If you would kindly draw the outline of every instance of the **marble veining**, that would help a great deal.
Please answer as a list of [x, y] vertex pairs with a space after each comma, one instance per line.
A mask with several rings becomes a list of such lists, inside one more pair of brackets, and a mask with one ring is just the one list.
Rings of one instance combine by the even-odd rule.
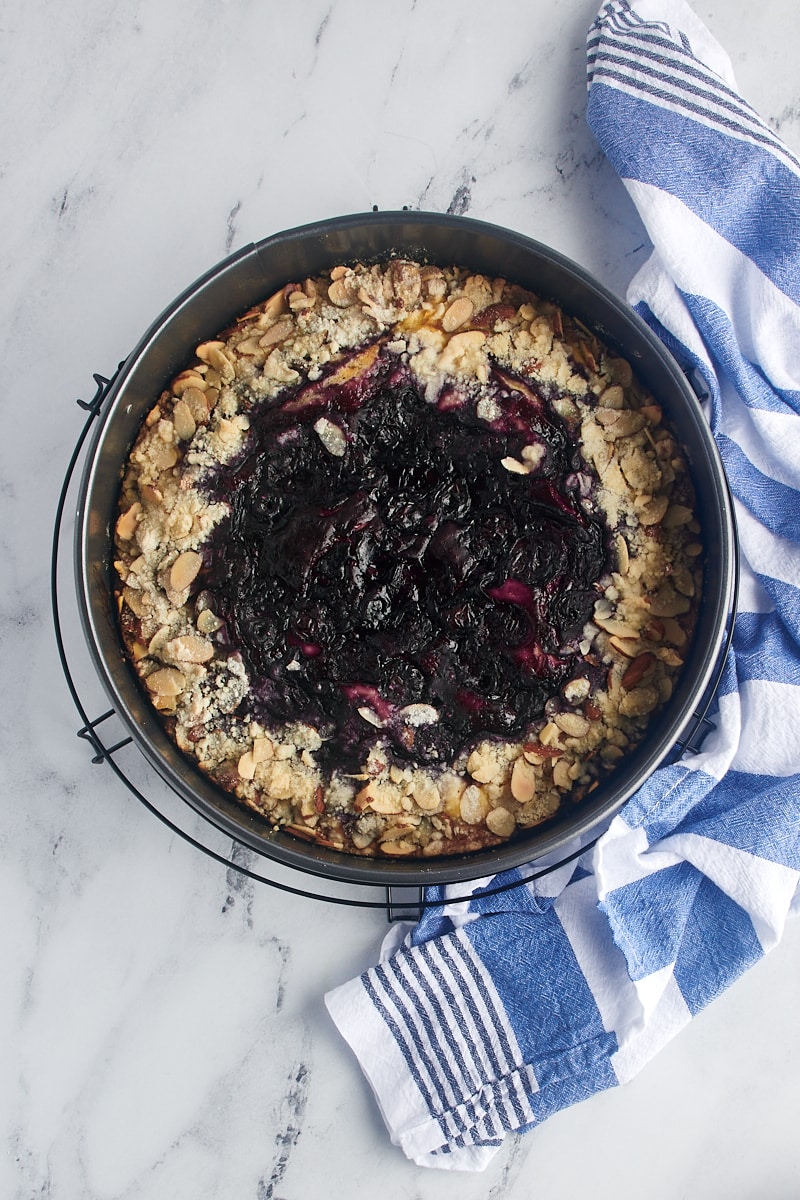
[[[110, 375], [158, 313], [195, 278], [232, 251], [284, 228], [343, 213], [411, 207], [488, 219], [551, 243], [621, 293], [649, 250], [634, 208], [584, 126], [584, 39], [597, 0], [438, 4], [431, 0], [397, 0], [391, 7], [347, 0], [281, 4], [274, 0], [137, 0], [127, 5], [42, 2], [5, 11], [2, 32], [4, 102], [0, 109], [0, 246], [3, 355], [0, 554], [2, 869], [0, 873], [0, 1119], [7, 1150], [0, 1160], [0, 1195], [23, 1200], [159, 1200], [164, 1196], [307, 1200], [333, 1196], [373, 1197], [572, 1197], [590, 1186], [595, 1197], [796, 1196], [800, 1162], [794, 1117], [800, 1103], [800, 1018], [795, 996], [800, 929], [790, 924], [782, 945], [703, 1015], [632, 1084], [561, 1114], [527, 1137], [510, 1139], [484, 1175], [453, 1177], [414, 1168], [389, 1143], [369, 1089], [322, 1007], [323, 993], [373, 962], [386, 927], [382, 913], [326, 904], [267, 887], [187, 845], [134, 799], [107, 766], [93, 766], [56, 658], [48, 604], [49, 542], [58, 490], [83, 419], [74, 401], [93, 394], [92, 372]], [[732, 56], [743, 94], [796, 152], [800, 151], [800, 16], [793, 1], [698, 0], [695, 7]], [[134, 779], [177, 823], [246, 870], [259, 871], [257, 856], [206, 829], [130, 749], [122, 753]], [[64, 612], [65, 640], [79, 687], [93, 716], [105, 706], [73, 613]], [[69, 593], [69, 547], [62, 554], [62, 585]]]

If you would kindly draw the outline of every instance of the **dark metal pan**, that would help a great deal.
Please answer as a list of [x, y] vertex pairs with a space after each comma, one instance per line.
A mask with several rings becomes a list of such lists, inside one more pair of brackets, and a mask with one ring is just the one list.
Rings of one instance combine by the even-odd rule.
[[[268, 858], [313, 875], [356, 884], [420, 886], [473, 879], [550, 856], [598, 832], [696, 724], [698, 707], [708, 690], [724, 650], [727, 624], [735, 602], [736, 552], [732, 507], [722, 465], [698, 400], [678, 365], [633, 310], [570, 260], [531, 239], [493, 225], [464, 218], [406, 211], [347, 216], [284, 232], [243, 249], [208, 272], [186, 290], [154, 322], [121, 367], [106, 402], [87, 460], [80, 488], [75, 552], [78, 600], [87, 641], [98, 672], [116, 710], [149, 762], [182, 798], [232, 838]], [[498, 847], [457, 858], [387, 861], [337, 853], [271, 830], [267, 823], [215, 786], [173, 745], [125, 659], [117, 621], [112, 578], [112, 537], [122, 468], [141, 423], [153, 400], [191, 357], [195, 346], [227, 326], [231, 320], [287, 283], [344, 263], [384, 259], [392, 255], [469, 268], [493, 277], [502, 276], [554, 302], [588, 326], [614, 352], [628, 359], [647, 388], [653, 393], [686, 451], [704, 527], [704, 584], [692, 654], [668, 705], [657, 714], [642, 745], [579, 807]]]

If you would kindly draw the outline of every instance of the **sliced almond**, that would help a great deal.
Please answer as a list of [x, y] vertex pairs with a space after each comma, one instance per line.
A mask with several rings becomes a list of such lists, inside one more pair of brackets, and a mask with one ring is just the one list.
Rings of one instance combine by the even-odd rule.
[[364, 706], [357, 709], [358, 714], [368, 723], [378, 728], [383, 728], [384, 722], [371, 708]]
[[554, 720], [556, 724], [567, 736], [578, 738], [583, 736], [589, 731], [590, 723], [585, 717], [577, 713], [566, 712], [556, 714]]
[[212, 340], [200, 344], [196, 348], [195, 352], [198, 358], [206, 364], [210, 364], [210, 355], [212, 351], [223, 351], [225, 347], [225, 342]]
[[654, 667], [656, 660], [655, 655], [648, 651], [637, 656], [626, 669], [621, 681], [622, 687], [628, 690], [634, 689]]
[[677, 591], [690, 598], [694, 596], [696, 591], [694, 579], [692, 574], [684, 564], [679, 564], [674, 567], [672, 575], [672, 582]]
[[645, 418], [638, 412], [631, 410], [598, 409], [596, 415], [597, 420], [604, 426], [606, 439], [615, 440], [629, 436], [641, 430], [645, 424]]
[[469, 775], [479, 783], [489, 783], [499, 778], [501, 773], [499, 765], [496, 758], [479, 750], [474, 750], [467, 761], [466, 769]]
[[313, 298], [305, 293], [302, 288], [296, 288], [293, 292], [289, 292], [288, 298], [289, 306], [291, 312], [305, 312], [306, 308], [313, 308], [314, 304]]
[[621, 358], [608, 358], [605, 363], [605, 368], [609, 376], [612, 380], [625, 388], [630, 387], [633, 380], [633, 372], [628, 360]]
[[620, 410], [624, 407], [624, 392], [621, 386], [615, 384], [605, 389], [600, 396], [598, 402], [601, 406], [611, 409]]
[[380, 836], [381, 844], [408, 838], [410, 831], [408, 824], [397, 824], [389, 827], [382, 832]]
[[642, 644], [639, 639], [629, 638], [620, 638], [612, 635], [609, 639], [609, 645], [625, 657], [632, 659], [636, 657], [642, 650]]
[[519, 461], [511, 456], [508, 456], [501, 459], [501, 464], [508, 472], [524, 475], [530, 474], [531, 469], [531, 465]]
[[235, 372], [232, 364], [224, 351], [226, 343], [215, 341], [211, 341], [202, 344], [196, 348], [197, 357], [218, 372], [222, 379], [230, 380], [234, 377]]
[[118, 518], [116, 525], [116, 533], [120, 540], [124, 541], [128, 541], [133, 538], [142, 510], [142, 504], [137, 501], [132, 504], [130, 508]]
[[216, 353], [212, 352], [211, 360], [211, 364], [219, 373], [222, 379], [229, 381], [235, 378], [235, 369], [233, 364], [226, 354], [222, 352]]
[[294, 328], [294, 320], [290, 317], [285, 317], [269, 327], [261, 338], [259, 344], [261, 348], [266, 348], [277, 345], [288, 338]]
[[647, 686], [642, 686], [625, 693], [620, 702], [620, 711], [623, 716], [634, 717], [646, 716], [653, 712], [659, 703], [659, 692], [655, 687]]
[[443, 805], [443, 799], [433, 780], [420, 773], [418, 777], [412, 782], [411, 793], [419, 808], [428, 813], [439, 811]]
[[188, 388], [194, 388], [201, 391], [205, 390], [208, 385], [202, 375], [194, 371], [184, 371], [172, 382], [171, 389], [174, 396], [183, 396]]
[[281, 288], [270, 296], [262, 305], [263, 316], [259, 318], [259, 322], [273, 320], [286, 313], [287, 305], [285, 293], [285, 289]]
[[140, 618], [146, 615], [150, 604], [150, 600], [148, 596], [144, 595], [136, 589], [126, 586], [123, 591], [123, 600], [135, 615]]
[[357, 290], [356, 286], [348, 281], [346, 277], [340, 275], [337, 279], [333, 280], [328, 289], [328, 298], [332, 304], [341, 308], [348, 307], [355, 303], [357, 298]]
[[383, 787], [376, 785], [371, 785], [370, 797], [367, 804], [374, 812], [385, 815], [397, 815], [403, 811], [400, 794], [395, 788]]
[[213, 389], [202, 390], [195, 387], [187, 387], [183, 392], [181, 397], [187, 406], [196, 425], [207, 423], [211, 405], [210, 400], [215, 398], [216, 394]]
[[202, 556], [194, 551], [183, 551], [175, 560], [170, 569], [169, 581], [172, 591], [179, 593], [190, 587], [199, 573], [202, 563]]
[[630, 625], [618, 618], [612, 617], [594, 617], [595, 623], [601, 627], [605, 632], [616, 637], [626, 639], [636, 639], [639, 633]]
[[668, 498], [664, 495], [660, 495], [645, 500], [637, 509], [637, 516], [641, 524], [647, 527], [653, 526], [662, 522], [668, 508]]
[[568, 681], [563, 690], [564, 697], [569, 704], [579, 704], [587, 698], [591, 689], [591, 685], [589, 679], [584, 676]]
[[414, 843], [406, 839], [396, 841], [392, 841], [387, 843], [381, 843], [380, 848], [383, 853], [390, 856], [405, 856], [415, 853], [418, 848]]
[[347, 438], [345, 432], [338, 424], [323, 416], [316, 421], [313, 427], [324, 447], [333, 457], [344, 457], [347, 447]]
[[163, 500], [163, 494], [159, 488], [151, 484], [141, 484], [139, 489], [142, 499], [147, 506], [157, 506], [161, 504]]
[[195, 634], [184, 634], [166, 643], [164, 647], [165, 656], [177, 662], [201, 664], [210, 660], [214, 655], [213, 645], [205, 638]]
[[198, 631], [203, 634], [212, 634], [222, 627], [223, 622], [211, 609], [206, 609], [198, 614], [196, 624]]
[[461, 797], [459, 806], [461, 819], [467, 824], [476, 825], [482, 822], [489, 808], [488, 800], [482, 789], [474, 785], [470, 785], [466, 788]]
[[615, 546], [617, 557], [617, 565], [618, 573], [623, 576], [627, 574], [630, 562], [628, 545], [623, 535], [618, 533], [615, 538]]
[[474, 311], [474, 304], [468, 297], [464, 296], [457, 299], [448, 307], [442, 319], [442, 328], [447, 332], [453, 332], [472, 318]]
[[668, 529], [677, 527], [691, 522], [693, 518], [693, 513], [691, 509], [683, 505], [676, 504], [670, 506], [667, 510], [662, 522], [663, 527]]
[[553, 767], [553, 781], [556, 787], [562, 790], [570, 790], [573, 781], [570, 773], [570, 766], [569, 762], [565, 757], [555, 760]]
[[196, 422], [189, 404], [183, 398], [175, 404], [173, 411], [173, 419], [176, 436], [181, 440], [185, 441], [191, 439], [196, 431]]
[[155, 695], [161, 697], [175, 697], [179, 695], [185, 690], [186, 680], [182, 673], [176, 668], [164, 667], [147, 676], [145, 682], [148, 689]]
[[533, 765], [522, 756], [515, 761], [512, 771], [510, 782], [510, 788], [513, 798], [524, 805], [534, 798], [536, 790], [536, 772]]
[[487, 813], [485, 821], [487, 828], [498, 837], [507, 838], [513, 834], [516, 827], [516, 823], [514, 815], [507, 809], [503, 807], [492, 809]]
[[560, 729], [551, 721], [546, 724], [540, 732], [539, 737], [540, 742], [543, 747], [548, 747], [555, 746], [560, 740]]
[[253, 739], [252, 753], [255, 763], [258, 763], [270, 760], [274, 755], [274, 745], [270, 738], [266, 737], [257, 737]]
[[679, 648], [683, 647], [687, 641], [687, 635], [685, 631], [678, 621], [674, 618], [665, 618], [662, 623], [664, 640]]
[[241, 778], [249, 781], [254, 778], [256, 770], [256, 763], [251, 750], [243, 754], [239, 759], [237, 765], [237, 772]]
[[172, 631], [169, 626], [165, 625], [158, 628], [150, 639], [148, 645], [148, 654], [152, 657], [159, 657], [167, 642], [171, 639]]
[[653, 616], [660, 618], [674, 617], [688, 612], [691, 606], [689, 598], [676, 591], [669, 584], [664, 584], [651, 599], [649, 604], [650, 612]]

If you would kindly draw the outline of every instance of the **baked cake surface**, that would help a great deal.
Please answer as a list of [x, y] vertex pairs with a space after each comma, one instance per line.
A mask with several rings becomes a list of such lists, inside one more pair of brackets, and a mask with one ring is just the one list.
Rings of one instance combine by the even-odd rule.
[[396, 259], [372, 266], [339, 266], [325, 276], [290, 284], [196, 349], [196, 358], [155, 401], [125, 465], [115, 537], [121, 630], [134, 669], [178, 746], [210, 777], [277, 828], [350, 853], [391, 856], [455, 854], [499, 843], [579, 803], [643, 737], [650, 718], [670, 697], [691, 640], [701, 580], [701, 541], [690, 477], [679, 445], [625, 360], [613, 357], [582, 324], [506, 280]]

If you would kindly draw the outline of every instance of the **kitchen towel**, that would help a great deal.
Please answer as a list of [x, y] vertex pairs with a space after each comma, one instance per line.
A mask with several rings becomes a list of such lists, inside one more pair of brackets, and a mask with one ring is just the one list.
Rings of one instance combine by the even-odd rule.
[[740, 613], [718, 696], [717, 726], [700, 753], [659, 769], [622, 810], [593, 849], [549, 875], [502, 894], [449, 903], [445, 888], [415, 928], [390, 935], [377, 966], [328, 994], [326, 1004], [372, 1086], [392, 1140], [418, 1165], [482, 1170], [510, 1131], [523, 1131], [577, 1101], [631, 1079], [692, 1017], [779, 941], [787, 916], [798, 904], [800, 869], [800, 165], [739, 95], [725, 53], [683, 0], [604, 3], [588, 36], [588, 122], [639, 210], [654, 250], [629, 287], [629, 300], [706, 392], [705, 408], [734, 492], [742, 558]]

